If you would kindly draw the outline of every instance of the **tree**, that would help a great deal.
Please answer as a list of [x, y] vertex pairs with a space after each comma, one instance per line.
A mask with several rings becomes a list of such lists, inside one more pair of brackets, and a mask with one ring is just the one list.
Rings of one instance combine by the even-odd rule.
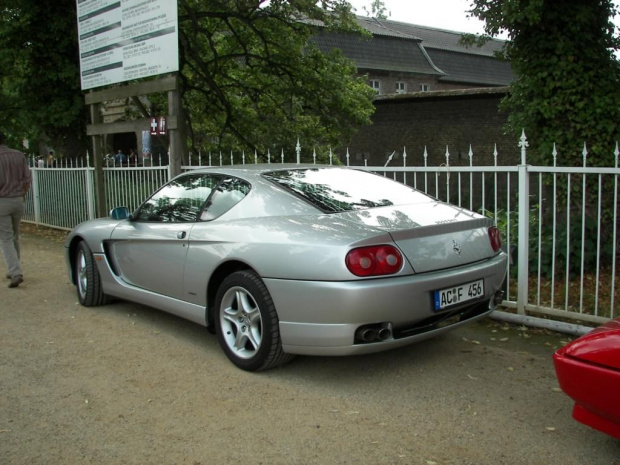
[[[369, 124], [374, 94], [362, 78], [357, 78], [354, 66], [338, 52], [323, 54], [312, 43], [312, 36], [322, 30], [356, 31], [357, 27], [349, 4], [343, 0], [311, 0], [179, 0], [180, 71], [183, 101], [193, 150], [223, 150], [240, 148], [264, 153], [273, 145], [294, 144], [299, 136], [305, 146], [335, 146], [346, 142], [356, 126]], [[88, 120], [83, 93], [80, 89], [76, 10], [75, 0], [44, 2], [33, 0], [4, 0], [0, 10], [0, 63], [2, 88], [0, 92], [0, 128], [20, 138], [49, 140], [49, 145], [72, 154], [85, 154], [87, 142], [85, 127]], [[166, 97], [154, 95], [152, 100], [165, 111]]]
[[[57, 0], [53, 2], [43, 2], [35, 0], [4, 0], [0, 12], [0, 128], [14, 137], [13, 144], [23, 139], [45, 142], [62, 153], [85, 153], [87, 145], [85, 128], [87, 113], [80, 88], [75, 0]], [[32, 152], [36, 152], [37, 148], [31, 147]]]
[[362, 7], [363, 11], [369, 16], [374, 17], [378, 19], [387, 19], [389, 13], [387, 9], [383, 0], [372, 0], [370, 4], [370, 13], [366, 7]]
[[[179, 0], [181, 56], [181, 71], [185, 108], [189, 109], [194, 149], [224, 149], [241, 148], [265, 154], [269, 150], [287, 144], [291, 147], [299, 137], [305, 146], [314, 145], [326, 149], [346, 142], [356, 126], [367, 124], [374, 109], [372, 105], [373, 92], [363, 79], [355, 77], [356, 69], [338, 50], [324, 55], [312, 42], [312, 36], [321, 30], [358, 31], [349, 4], [342, 0], [323, 0], [320, 8], [311, 0], [258, 0], [254, 1], [228, 0], [203, 2], [199, 0]], [[209, 136], [207, 140], [200, 140], [200, 134]]]
[[610, 19], [615, 15], [616, 10], [611, 0], [567, 0], [562, 2], [538, 0], [473, 0], [471, 14], [485, 22], [485, 32], [490, 36], [496, 35], [502, 30], [508, 33], [509, 39], [504, 50], [504, 56], [511, 61], [516, 77], [509, 94], [503, 102], [503, 108], [510, 111], [509, 124], [517, 136], [523, 128], [530, 142], [529, 159], [536, 163], [550, 163], [554, 142], [564, 165], [582, 165], [582, 150], [585, 142], [589, 153], [588, 164], [603, 166], [613, 166], [613, 148], [619, 137], [620, 106], [619, 63], [614, 54], [620, 43]]

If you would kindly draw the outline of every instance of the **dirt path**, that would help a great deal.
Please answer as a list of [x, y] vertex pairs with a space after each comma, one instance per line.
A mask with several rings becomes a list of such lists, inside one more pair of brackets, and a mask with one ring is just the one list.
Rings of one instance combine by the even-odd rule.
[[620, 464], [620, 442], [571, 420], [572, 402], [558, 390], [550, 355], [567, 337], [542, 331], [504, 326], [490, 320], [402, 350], [373, 355], [348, 358], [301, 357], [281, 369], [258, 374], [243, 373], [228, 362], [213, 336], [197, 325], [136, 304], [118, 303], [93, 310], [81, 307], [68, 280], [58, 234], [26, 234], [22, 240], [26, 283], [15, 290], [0, 286], [1, 351], [0, 372], [0, 462], [7, 464], [319, 464], [563, 464]]

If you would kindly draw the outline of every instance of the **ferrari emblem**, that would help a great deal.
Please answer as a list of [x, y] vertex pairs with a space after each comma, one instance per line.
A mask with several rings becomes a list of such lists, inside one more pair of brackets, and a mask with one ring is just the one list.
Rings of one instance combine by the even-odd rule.
[[453, 246], [452, 248], [455, 253], [460, 256], [461, 252], [461, 247], [457, 241], [455, 240], [453, 240]]

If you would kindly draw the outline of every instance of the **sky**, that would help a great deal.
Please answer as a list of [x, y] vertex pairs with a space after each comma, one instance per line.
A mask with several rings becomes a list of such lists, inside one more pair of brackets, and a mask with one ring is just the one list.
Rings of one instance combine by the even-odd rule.
[[[483, 33], [483, 23], [475, 18], [468, 18], [466, 11], [471, 8], [472, 0], [383, 0], [390, 15], [388, 19], [414, 24], [468, 33]], [[357, 11], [357, 15], [367, 15], [362, 9], [363, 5], [370, 10], [371, 0], [348, 0]], [[615, 21], [616, 27], [620, 26], [620, 16], [616, 16]], [[613, 2], [618, 8], [620, 0]]]

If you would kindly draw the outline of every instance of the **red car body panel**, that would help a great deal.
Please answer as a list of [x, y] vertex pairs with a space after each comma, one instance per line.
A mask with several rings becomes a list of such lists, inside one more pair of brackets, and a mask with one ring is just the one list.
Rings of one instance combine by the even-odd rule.
[[575, 401], [573, 416], [576, 420], [616, 438], [620, 439], [620, 318], [611, 321], [559, 349], [554, 355], [554, 363], [559, 384], [563, 391]]

